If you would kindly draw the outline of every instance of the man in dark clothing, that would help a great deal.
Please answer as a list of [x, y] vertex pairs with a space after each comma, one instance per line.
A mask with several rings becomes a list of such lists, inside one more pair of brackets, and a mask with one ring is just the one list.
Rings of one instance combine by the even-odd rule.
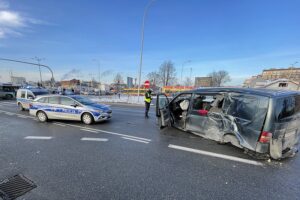
[[146, 91], [144, 100], [145, 102], [145, 117], [147, 118], [149, 117], [148, 114], [149, 111], [152, 98], [151, 96], [152, 90], [150, 89]]

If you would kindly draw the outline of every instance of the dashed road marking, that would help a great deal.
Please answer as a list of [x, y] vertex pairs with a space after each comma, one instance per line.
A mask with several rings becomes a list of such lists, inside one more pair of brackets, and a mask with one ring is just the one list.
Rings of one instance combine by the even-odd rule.
[[29, 139], [44, 140], [48, 140], [52, 139], [52, 137], [46, 136], [27, 136], [23, 138], [25, 139]]
[[152, 140], [150, 139], [139, 137], [133, 136], [125, 134], [118, 133], [109, 131], [106, 131], [101, 129], [97, 129], [86, 127], [81, 126], [77, 125], [70, 124], [64, 123], [65, 124], [69, 126], [76, 127], [81, 129], [90, 130], [94, 131], [98, 133], [99, 132], [101, 132], [114, 135], [119, 135], [117, 136], [132, 138], [145, 141], [149, 142]]
[[144, 143], [148, 144], [149, 142], [141, 140], [131, 138], [125, 137], [121, 137], [124, 139], [138, 142], [143, 143]]
[[86, 129], [85, 128], [81, 128], [80, 130], [88, 132], [98, 133], [98, 131]]
[[204, 155], [214, 157], [221, 158], [223, 159], [235, 161], [248, 164], [259, 166], [263, 166], [263, 163], [251, 160], [240, 158], [232, 156], [221, 154], [211, 152], [195, 149], [190, 148], [176, 145], [169, 144], [168, 147], [171, 148], [179, 150], [187, 151], [190, 152]]
[[53, 122], [53, 124], [64, 127], [66, 127], [66, 125], [64, 124], [59, 123], [55, 122]]
[[109, 140], [106, 138], [94, 138], [84, 137], [80, 139], [83, 141], [100, 141], [105, 142]]
[[[102, 132], [103, 133], [111, 134], [112, 135], [116, 135], [122, 137], [131, 138], [133, 140], [140, 140], [145, 142], [143, 143], [148, 143], [152, 140], [150, 139], [144, 138], [130, 135], [118, 133], [104, 130], [91, 128], [87, 127], [65, 123], [59, 123], [62, 127], [62, 125], [74, 127], [79, 128], [84, 131], [96, 133]], [[25, 116], [19, 118], [30, 118], [36, 121], [38, 121], [35, 117], [26, 115], [22, 115], [17, 113], [8, 112], [6, 111], [0, 110], [0, 112], [2, 112], [14, 114], [22, 116]]]

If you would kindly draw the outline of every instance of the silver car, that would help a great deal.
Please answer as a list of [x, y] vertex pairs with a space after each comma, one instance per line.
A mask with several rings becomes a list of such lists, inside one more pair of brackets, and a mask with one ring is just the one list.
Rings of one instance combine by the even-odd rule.
[[40, 96], [33, 101], [30, 105], [29, 111], [31, 115], [36, 116], [40, 122], [45, 122], [49, 119], [72, 120], [81, 121], [86, 124], [89, 124], [110, 119], [112, 116], [112, 111], [109, 106], [101, 104], [94, 102], [87, 98], [81, 96], [73, 95], [68, 96], [60, 95], [48, 95], [46, 96]]

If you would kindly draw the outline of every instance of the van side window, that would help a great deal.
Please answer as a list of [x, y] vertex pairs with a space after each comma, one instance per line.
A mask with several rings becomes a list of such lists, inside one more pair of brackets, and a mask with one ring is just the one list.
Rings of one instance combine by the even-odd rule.
[[214, 102], [215, 98], [213, 97], [215, 96], [207, 95], [196, 94], [195, 96], [194, 94], [193, 103], [193, 110], [208, 110], [206, 111], [210, 110], [211, 106], [211, 103]]
[[278, 98], [276, 109], [276, 116], [278, 120], [281, 120], [292, 116], [300, 112], [300, 96], [290, 96], [292, 97], [287, 97], [279, 99]]
[[21, 98], [25, 98], [26, 94], [26, 91], [21, 91]]
[[225, 99], [224, 108], [227, 112], [227, 114], [231, 115], [235, 117], [247, 120], [252, 120], [256, 113], [259, 106], [259, 98], [256, 97], [251, 95], [234, 94]]

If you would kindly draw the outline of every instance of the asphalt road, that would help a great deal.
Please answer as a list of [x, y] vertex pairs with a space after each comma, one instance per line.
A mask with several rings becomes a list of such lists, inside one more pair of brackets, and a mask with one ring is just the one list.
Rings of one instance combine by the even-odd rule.
[[41, 123], [37, 121], [26, 112], [17, 111], [15, 103], [11, 101], [0, 101], [0, 180], [20, 172], [36, 183], [37, 187], [19, 199], [34, 199], [32, 200], [55, 199], [178, 199], [300, 199], [300, 172], [299, 167], [300, 163], [299, 154], [294, 158], [270, 162], [252, 159], [241, 150], [229, 145], [219, 145], [215, 142], [208, 140], [171, 128], [160, 131], [157, 127], [153, 107], [148, 120], [143, 117], [143, 107], [112, 104], [113, 117], [110, 121], [87, 126], [79, 122], [59, 121], [53, 121], [46, 123]]

